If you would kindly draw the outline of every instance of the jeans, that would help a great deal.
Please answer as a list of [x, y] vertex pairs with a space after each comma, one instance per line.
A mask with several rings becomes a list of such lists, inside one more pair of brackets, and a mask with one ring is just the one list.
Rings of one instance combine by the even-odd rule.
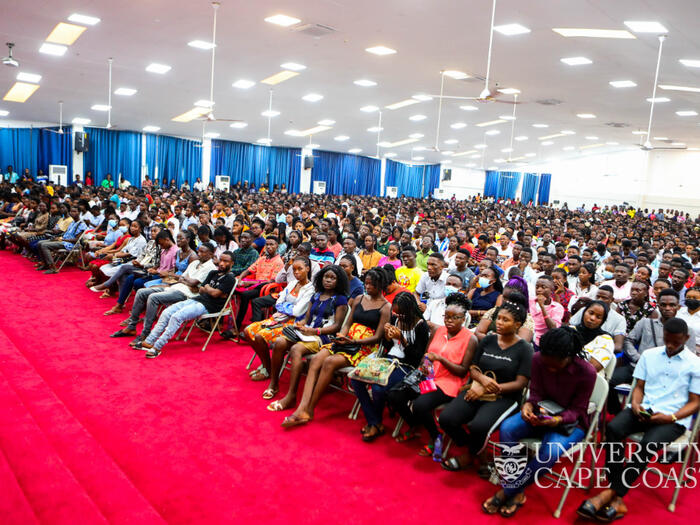
[[[606, 466], [609, 472], [609, 479], [611, 487], [619, 497], [624, 497], [630, 488], [645, 469], [647, 464], [664, 444], [671, 443], [685, 432], [685, 427], [677, 423], [658, 425], [639, 420], [629, 407], [618, 414], [607, 426], [607, 457]], [[629, 459], [625, 461], [625, 437], [637, 432], [644, 432], [644, 436], [639, 444], [639, 450], [634, 450]]]
[[[432, 440], [435, 440], [439, 436], [439, 431], [433, 414], [433, 410], [441, 405], [450, 402], [453, 398], [445, 394], [438, 386], [437, 390], [416, 396], [414, 392], [410, 391], [391, 391], [388, 396], [389, 402], [396, 410], [410, 427], [415, 427], [421, 424], [426, 428]], [[413, 400], [413, 407], [409, 408], [408, 403]]]
[[163, 311], [155, 327], [149, 336], [144, 341], [154, 346], [159, 352], [169, 340], [185, 322], [195, 319], [208, 312], [202, 303], [191, 299], [185, 301], [173, 304]]
[[[503, 398], [492, 401], [466, 401], [463, 394], [460, 394], [446, 406], [439, 416], [439, 425], [453, 440], [457, 446], [467, 446], [471, 454], [477, 454], [483, 449], [489, 436], [507, 416], [517, 409], [517, 402], [512, 399]], [[469, 432], [465, 432], [464, 425], [468, 426]]]
[[524, 470], [519, 477], [510, 483], [503, 485], [505, 495], [509, 498], [524, 491], [525, 487], [533, 483], [536, 477], [550, 469], [567, 450], [580, 441], [585, 435], [585, 431], [577, 426], [569, 436], [558, 432], [548, 427], [539, 427], [533, 426], [523, 420], [520, 412], [503, 421], [500, 428], [500, 443], [516, 443], [527, 437], [538, 437], [543, 440], [535, 458], [528, 462]]
[[611, 414], [617, 414], [623, 409], [620, 403], [619, 394], [616, 390], [615, 387], [621, 384], [631, 384], [633, 380], [634, 367], [632, 367], [628, 362], [617, 367], [616, 368], [609, 382], [609, 391], [607, 403], [607, 411]]
[[139, 318], [144, 309], [146, 310], [143, 329], [141, 335], [143, 340], [150, 334], [159, 306], [164, 305], [170, 305], [185, 300], [186, 298], [185, 294], [176, 290], [171, 291], [152, 288], [143, 288], [136, 293], [130, 316], [128, 320], [129, 323], [127, 327], [128, 330], [135, 330]]
[[106, 281], [102, 284], [106, 288], [110, 287], [121, 279], [132, 274], [137, 271], [141, 272], [140, 268], [139, 270], [130, 263], [126, 263], [119, 266], [114, 274]]
[[137, 291], [143, 288], [145, 283], [158, 277], [148, 274], [145, 276], [141, 276], [135, 273], [130, 273], [123, 278], [120, 283], [119, 290], [118, 304], [123, 306], [126, 302], [132, 290], [132, 289]]
[[[397, 366], [389, 377], [387, 385], [383, 386], [375, 384], [369, 384], [355, 379], [351, 380], [351, 386], [359, 401], [368, 425], [378, 426], [382, 421], [382, 417], [388, 391], [395, 385], [402, 381], [410, 369], [397, 364]], [[368, 386], [371, 390], [371, 398], [369, 393]]]

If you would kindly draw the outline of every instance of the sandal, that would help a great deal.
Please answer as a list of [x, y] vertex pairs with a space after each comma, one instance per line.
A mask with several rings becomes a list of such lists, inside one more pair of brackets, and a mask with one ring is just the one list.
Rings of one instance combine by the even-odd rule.
[[157, 357], [161, 354], [161, 351], [154, 348], [151, 348], [145, 355], [145, 357], [149, 359], [153, 359]]
[[300, 426], [308, 423], [312, 420], [310, 417], [303, 417], [293, 415], [286, 417], [283, 421], [281, 425], [284, 428], [291, 428], [296, 426]]
[[262, 364], [255, 369], [249, 371], [249, 376], [252, 376], [263, 369], [264, 368]]
[[418, 455], [425, 457], [430, 457], [433, 455], [434, 451], [434, 445], [430, 444], [432, 445], [425, 445], [418, 451]]
[[251, 375], [251, 380], [254, 381], [263, 381], [269, 379], [269, 372], [264, 368], [260, 369], [262, 370], [257, 370], [255, 374]]
[[408, 430], [395, 438], [396, 442], [400, 443], [412, 440], [413, 439], [420, 437], [420, 433], [417, 432], [412, 430]]
[[273, 398], [279, 391], [279, 389], [275, 389], [269, 388], [263, 392], [262, 397], [264, 399], [268, 400]]
[[501, 507], [505, 502], [505, 493], [503, 496], [499, 496], [499, 492], [502, 492], [502, 489], [493, 496], [482, 503], [481, 507], [483, 512], [487, 514], [492, 515], [498, 513]]
[[268, 405], [267, 406], [267, 410], [275, 412], [280, 411], [286, 410], [288, 408], [283, 406], [280, 400], [276, 400], [278, 401], [274, 401]]
[[368, 428], [367, 432], [371, 432], [373, 428], [377, 430], [373, 434], [365, 433], [363, 434], [362, 439], [365, 442], [372, 442], [385, 433], [385, 426], [381, 424], [377, 426], [373, 425]]
[[[524, 504], [526, 501], [525, 495], [521, 493], [513, 496], [503, 503], [499, 509], [499, 513], [502, 517], [507, 518], [513, 517]], [[523, 498], [520, 502], [514, 500], [521, 494]], [[512, 508], [509, 510], [507, 509]]]
[[442, 468], [448, 471], [454, 472], [464, 470], [465, 466], [461, 465], [457, 457], [452, 457], [445, 460], [444, 459], [441, 463]]

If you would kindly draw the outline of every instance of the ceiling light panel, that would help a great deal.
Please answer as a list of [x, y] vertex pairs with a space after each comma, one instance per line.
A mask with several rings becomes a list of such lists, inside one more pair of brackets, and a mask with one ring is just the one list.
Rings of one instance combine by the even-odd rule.
[[504, 89], [498, 89], [498, 90], [501, 94], [510, 95], [520, 94], [522, 92], [518, 89], [514, 88], [506, 88]]
[[617, 81], [610, 81], [609, 83], [612, 87], [619, 88], [627, 88], [636, 87], [637, 85], [636, 83], [630, 80], [621, 80]]
[[524, 26], [515, 22], [510, 24], [499, 25], [493, 27], [493, 30], [503, 35], [508, 36], [512, 36], [524, 34], [532, 32], [531, 30]]
[[391, 110], [395, 110], [412, 105], [419, 103], [420, 101], [416, 99], [412, 98], [408, 99], [406, 99], [390, 105], [385, 106], [385, 108]]
[[429, 95], [421, 94], [417, 94], [412, 96], [412, 98], [418, 101], [424, 102], [425, 101], [432, 101], [433, 97]]
[[109, 111], [111, 108], [111, 106], [104, 104], [93, 104], [95, 105], [91, 106], [91, 110], [98, 111]]
[[580, 57], [575, 57], [561, 58], [560, 61], [565, 64], [572, 66], [592, 64], [592, 60], [585, 57], [579, 56]]
[[38, 84], [43, 76], [31, 73], [21, 72], [16, 75], [16, 80], [26, 82]]
[[425, 120], [427, 118], [426, 116], [421, 114], [416, 114], [418, 115], [413, 115], [409, 117], [409, 120], [416, 122]]
[[280, 115], [280, 112], [276, 110], [266, 110], [261, 113], [261, 116], [269, 118], [273, 118]]
[[23, 103], [32, 96], [35, 91], [39, 88], [40, 85], [21, 82], [16, 82], [8, 91], [2, 99], [6, 101], [11, 102]]
[[62, 56], [67, 52], [67, 47], [63, 45], [60, 45], [44, 42], [41, 46], [39, 50], [40, 53], [46, 54], [54, 56]]
[[261, 83], [269, 85], [276, 85], [295, 77], [300, 73], [288, 70], [286, 70], [275, 74], [262, 80]]
[[100, 18], [95, 17], [76, 13], [70, 15], [67, 19], [71, 22], [78, 24], [88, 25], [93, 26], [100, 22]]
[[698, 68], [700, 68], [700, 59], [680, 59], [679, 62], [683, 65], [687, 67]]
[[323, 99], [325, 97], [324, 96], [317, 93], [310, 93], [302, 97], [302, 100], [309, 102], [317, 102]]
[[698, 115], [698, 112], [693, 110], [683, 110], [679, 111], [676, 111], [676, 115], [683, 117], [696, 116]]
[[637, 37], [625, 30], [591, 29], [581, 28], [553, 28], [552, 30], [564, 37], [571, 38], [581, 37], [590, 38], [601, 38], [624, 39], [634, 39]]
[[494, 129], [493, 129], [485, 132], [486, 135], [490, 136], [494, 136], [500, 134], [500, 130]]
[[686, 86], [673, 85], [659, 84], [658, 87], [665, 90], [676, 91], [687, 92], [700, 93], [700, 88], [696, 87]]
[[424, 137], [424, 134], [420, 133], [413, 133], [408, 136], [411, 138], [419, 139]]
[[299, 131], [297, 135], [298, 136], [308, 136], [313, 135], [332, 129], [330, 126], [324, 126], [320, 125], [315, 127], [314, 127], [304, 130]]
[[300, 19], [287, 15], [281, 14], [278, 14], [265, 18], [264, 21], [273, 24], [278, 25], [282, 27], [289, 27], [300, 23], [301, 21]]
[[398, 52], [396, 50], [385, 46], [379, 45], [381, 46], [375, 46], [367, 48], [364, 50], [370, 53], [380, 56], [383, 56], [395, 54]]
[[658, 22], [654, 21], [625, 21], [624, 24], [631, 30], [636, 33], [647, 33], [664, 34], [668, 32], [667, 28]]
[[116, 95], [123, 96], [132, 96], [137, 93], [137, 90], [132, 88], [120, 87], [114, 91], [115, 96]]
[[151, 63], [144, 69], [148, 72], [159, 74], [164, 74], [171, 70], [171, 66], [163, 64], [155, 63]]
[[248, 89], [254, 86], [256, 82], [249, 80], [244, 79], [240, 79], [238, 80], [232, 84], [232, 87], [234, 87], [238, 89]]
[[353, 83], [358, 86], [363, 87], [373, 87], [377, 85], [377, 83], [371, 80], [367, 79], [358, 79], [360, 80], [355, 80]]
[[469, 75], [461, 71], [455, 70], [447, 70], [443, 72], [443, 75], [447, 76], [456, 80], [462, 80], [470, 77], [469, 76]]
[[0, 116], [4, 117], [9, 115], [9, 111], [7, 110], [0, 110]]
[[206, 138], [218, 138], [220, 135], [220, 133], [216, 132], [208, 132], [204, 134], [205, 139]]
[[348, 150], [348, 152], [352, 154], [357, 154], [362, 152], [362, 149], [360, 148], [353, 148]]
[[346, 135], [339, 135], [335, 137], [334, 136], [334, 140], [339, 142], [343, 142], [349, 140], [350, 137]]
[[449, 126], [453, 129], [462, 129], [468, 126], [467, 125], [467, 124], [463, 122], [457, 122], [452, 124]]
[[585, 119], [592, 119], [596, 118], [596, 115], [591, 113], [580, 113], [576, 115], [578, 118]]
[[456, 139], [449, 139], [444, 141], [444, 143], [448, 145], [453, 145], [458, 143], [459, 141]]
[[72, 45], [81, 35], [87, 28], [82, 26], [60, 22], [54, 28], [46, 39], [46, 42], [68, 46]]
[[521, 142], [529, 140], [527, 136], [517, 136], [513, 139], [516, 141]]
[[465, 111], [476, 111], [479, 109], [475, 106], [469, 105], [461, 105], [460, 108], [461, 109]]
[[81, 125], [85, 125], [90, 124], [91, 120], [91, 119], [79, 117], [76, 117], [72, 119], [72, 124]]
[[157, 126], [149, 125], [148, 125], [144, 127], [143, 126], [142, 131], [147, 132], [151, 132], [151, 133], [159, 131], [161, 128]]
[[334, 125], [336, 121], [331, 119], [325, 119], [318, 121], [317, 124], [323, 126], [330, 126]]
[[372, 105], [368, 105], [360, 108], [360, 111], [367, 113], [372, 113], [377, 111], [380, 109], [376, 106]]
[[210, 50], [214, 48], [215, 46], [216, 45], [211, 42], [200, 40], [193, 40], [188, 43], [188, 46], [199, 49], [206, 50]]
[[248, 126], [249, 125], [245, 122], [240, 121], [238, 122], [234, 122], [231, 124], [230, 125], [231, 128], [238, 129], [242, 129]]
[[374, 126], [372, 127], [367, 128], [367, 131], [371, 133], [378, 133], [382, 131], [383, 131], [384, 127]]
[[195, 101], [194, 105], [200, 107], [204, 107], [209, 108], [213, 107], [214, 103], [213, 101], [202, 99]]
[[293, 62], [287, 62], [280, 65], [281, 68], [286, 70], [295, 71], [301, 71], [306, 69], [305, 65]]
[[488, 122], [482, 122], [475, 125], [478, 127], [486, 127], [499, 124], [506, 122], [507, 121], [500, 119], [496, 119], [498, 120], [486, 121]]
[[657, 97], [653, 98], [647, 98], [646, 101], [650, 103], [652, 102], [657, 103], [663, 103], [670, 102], [670, 100], [672, 100], [667, 97]]

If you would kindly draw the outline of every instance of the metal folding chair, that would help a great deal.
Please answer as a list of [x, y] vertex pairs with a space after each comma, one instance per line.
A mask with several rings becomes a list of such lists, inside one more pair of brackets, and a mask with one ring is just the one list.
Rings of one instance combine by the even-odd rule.
[[76, 249], [81, 262], [84, 267], [85, 265], [83, 254], [81, 241], [87, 230], [84, 230], [79, 236], [75, 242], [71, 250], [65, 250], [65, 256], [62, 261], [60, 265], [57, 269], [57, 273], [60, 273], [61, 270], [67, 262], [76, 251]]
[[[205, 351], [212, 337], [214, 332], [216, 332], [222, 318], [232, 314], [231, 303], [233, 295], [239, 282], [237, 278], [234, 285], [225, 302], [224, 305], [220, 311], [216, 313], [205, 313], [192, 321], [188, 332], [184, 340], [186, 342], [195, 326], [208, 333], [207, 339], [201, 351]], [[200, 327], [197, 323], [203, 320], [210, 320], [214, 319], [212, 326], [208, 330]]]

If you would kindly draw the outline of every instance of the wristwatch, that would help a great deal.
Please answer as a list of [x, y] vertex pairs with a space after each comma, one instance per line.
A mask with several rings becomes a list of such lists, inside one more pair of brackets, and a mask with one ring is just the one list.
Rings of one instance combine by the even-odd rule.
[[672, 422], [676, 423], [678, 419], [675, 414], [671, 414]]

